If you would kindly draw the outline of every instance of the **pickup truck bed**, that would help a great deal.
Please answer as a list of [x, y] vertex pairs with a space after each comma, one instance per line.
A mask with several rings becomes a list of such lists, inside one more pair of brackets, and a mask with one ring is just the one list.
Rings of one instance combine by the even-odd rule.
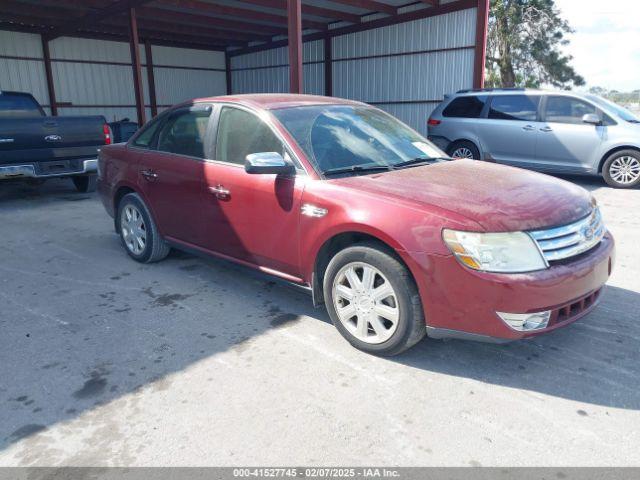
[[93, 190], [97, 169], [97, 157], [100, 147], [111, 142], [111, 134], [103, 116], [72, 116], [46, 117], [41, 107], [31, 95], [18, 92], [0, 92], [0, 179], [19, 178], [45, 179], [51, 177], [72, 176], [77, 188], [82, 191]]

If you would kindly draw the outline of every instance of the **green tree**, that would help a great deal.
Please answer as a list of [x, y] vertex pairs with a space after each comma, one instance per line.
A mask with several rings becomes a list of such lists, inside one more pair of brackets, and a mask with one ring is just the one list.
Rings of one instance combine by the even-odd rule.
[[487, 61], [486, 84], [491, 87], [535, 87], [546, 84], [565, 89], [586, 84], [584, 80], [569, 63], [573, 57], [561, 54], [560, 47], [569, 43], [565, 36], [572, 31], [567, 21], [562, 18], [553, 0], [491, 0], [487, 49]]

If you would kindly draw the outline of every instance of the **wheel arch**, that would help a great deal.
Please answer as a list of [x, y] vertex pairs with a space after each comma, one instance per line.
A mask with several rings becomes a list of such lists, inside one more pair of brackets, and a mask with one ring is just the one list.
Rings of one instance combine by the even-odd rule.
[[323, 284], [324, 278], [324, 274], [332, 258], [339, 252], [351, 246], [366, 243], [374, 244], [386, 253], [393, 257], [404, 265], [410, 273], [412, 280], [416, 282], [412, 269], [402, 254], [387, 241], [382, 238], [372, 233], [359, 230], [347, 230], [334, 234], [325, 240], [317, 251], [314, 257], [312, 273], [312, 289], [314, 306], [318, 306], [324, 304]]
[[633, 150], [640, 153], [640, 147], [631, 145], [622, 145], [611, 148], [607, 151], [602, 157], [599, 162], [597, 173], [602, 174], [604, 164], [609, 157], [617, 152], [625, 150]]

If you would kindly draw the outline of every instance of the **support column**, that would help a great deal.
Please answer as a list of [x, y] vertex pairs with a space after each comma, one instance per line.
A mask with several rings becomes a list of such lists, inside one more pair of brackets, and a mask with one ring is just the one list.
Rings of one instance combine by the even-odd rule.
[[147, 40], [145, 43], [145, 50], [146, 64], [148, 84], [150, 101], [151, 115], [153, 117], [157, 116], [158, 112], [157, 103], [155, 84], [153, 60], [152, 49], [151, 43]]
[[325, 91], [325, 96], [333, 96], [332, 67], [332, 37], [327, 33], [324, 38], [324, 69]]
[[301, 8], [301, 0], [287, 0], [288, 32], [288, 45], [290, 73], [290, 93], [303, 93], [303, 69], [302, 46], [302, 26], [301, 21], [302, 17]]
[[141, 64], [140, 57], [138, 32], [136, 14], [135, 8], [129, 8], [129, 31], [131, 58], [133, 72], [134, 88], [136, 103], [137, 119], [139, 126], [143, 126], [146, 121], [142, 80]]
[[489, 4], [490, 0], [478, 0], [476, 27], [475, 54], [474, 65], [473, 88], [483, 88], [484, 86], [486, 55], [486, 50], [488, 23], [489, 11]]
[[57, 101], [55, 91], [52, 71], [51, 64], [50, 52], [49, 47], [49, 42], [44, 35], [41, 35], [42, 48], [46, 79], [51, 113], [52, 116], [58, 116]]
[[225, 50], [225, 63], [226, 85], [226, 91], [227, 95], [231, 95], [233, 92], [232, 80], [231, 59], [229, 53]]

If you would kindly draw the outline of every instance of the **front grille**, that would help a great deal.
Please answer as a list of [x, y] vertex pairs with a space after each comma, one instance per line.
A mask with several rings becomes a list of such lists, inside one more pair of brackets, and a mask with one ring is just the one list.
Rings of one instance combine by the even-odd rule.
[[542, 230], [532, 231], [528, 232], [536, 242], [547, 262], [553, 262], [577, 256], [593, 248], [599, 244], [604, 236], [605, 229], [599, 209], [596, 206], [589, 215], [574, 223], [560, 227]]
[[572, 320], [588, 311], [595, 306], [599, 299], [603, 288], [601, 288], [569, 304], [563, 306], [552, 311], [548, 325], [551, 326]]

